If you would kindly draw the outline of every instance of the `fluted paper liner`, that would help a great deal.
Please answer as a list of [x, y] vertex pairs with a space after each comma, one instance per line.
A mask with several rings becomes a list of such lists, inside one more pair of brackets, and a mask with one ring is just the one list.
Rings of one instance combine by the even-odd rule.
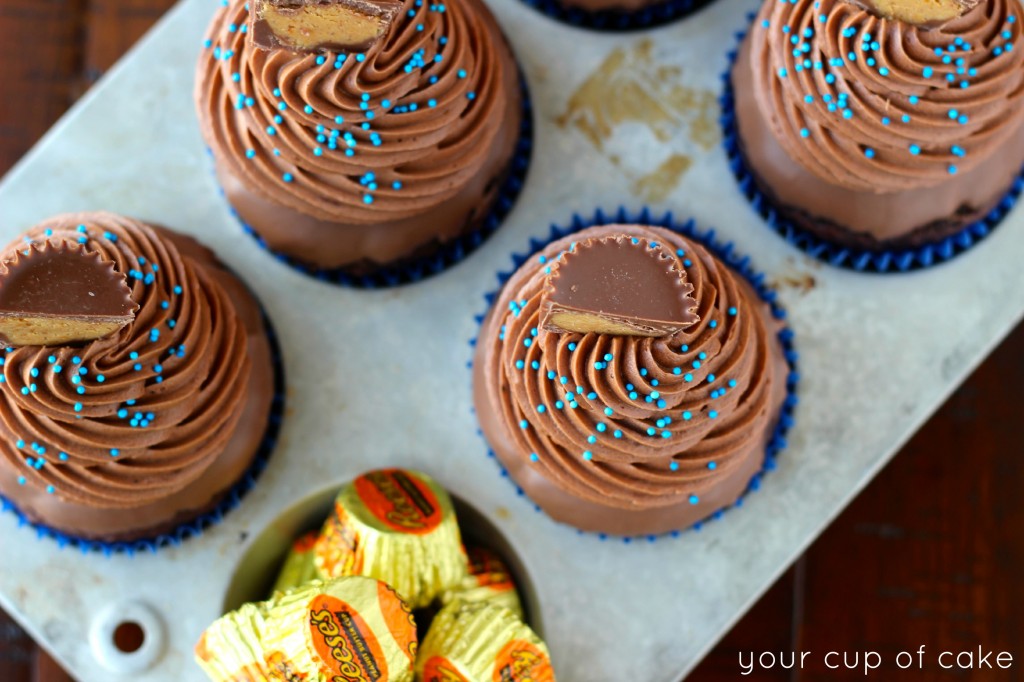
[[457, 601], [443, 608], [435, 618], [426, 637], [422, 643], [416, 663], [417, 680], [424, 682], [554, 682], [555, 678], [547, 647], [541, 639], [510, 610], [487, 603], [469, 603]]
[[316, 569], [313, 558], [315, 545], [319, 535], [315, 531], [304, 534], [294, 542], [287, 556], [271, 593], [286, 592], [294, 588], [305, 586], [321, 577]]
[[496, 553], [484, 548], [471, 548], [467, 550], [469, 575], [455, 587], [444, 592], [441, 596], [442, 605], [447, 605], [459, 600], [470, 603], [483, 602], [506, 608], [522, 620], [523, 614], [520, 598], [510, 573], [502, 560]]

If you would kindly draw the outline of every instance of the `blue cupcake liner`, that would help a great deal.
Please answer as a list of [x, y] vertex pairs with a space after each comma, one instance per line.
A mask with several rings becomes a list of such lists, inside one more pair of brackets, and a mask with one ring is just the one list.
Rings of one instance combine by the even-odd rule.
[[285, 379], [281, 353], [276, 331], [264, 311], [263, 320], [266, 336], [270, 347], [274, 378], [274, 395], [265, 433], [252, 463], [239, 481], [235, 483], [215, 508], [175, 528], [172, 532], [126, 542], [106, 542], [72, 536], [49, 526], [29, 520], [12, 501], [0, 494], [0, 512], [10, 512], [18, 517], [18, 525], [35, 529], [38, 538], [54, 540], [60, 548], [74, 547], [86, 554], [95, 552], [110, 556], [115, 554], [132, 555], [146, 551], [153, 552], [165, 547], [176, 546], [189, 539], [200, 536], [206, 529], [220, 522], [227, 513], [238, 507], [243, 497], [255, 487], [257, 480], [264, 470], [277, 443], [285, 407]]
[[[1014, 207], [1024, 188], [1024, 167], [1002, 200], [982, 219], [966, 226], [958, 232], [934, 242], [907, 249], [887, 250], [872, 250], [855, 248], [829, 241], [798, 226], [778, 213], [778, 208], [771, 198], [759, 189], [752, 173], [748, 167], [739, 145], [733, 85], [731, 75], [740, 45], [747, 31], [736, 32], [737, 47], [728, 53], [728, 67], [722, 76], [723, 92], [720, 98], [723, 141], [731, 169], [743, 194], [766, 223], [789, 243], [810, 256], [833, 266], [866, 273], [904, 273], [928, 268], [946, 262], [971, 249], [991, 233]], [[747, 17], [753, 21], [754, 13]]]
[[701, 9], [714, 0], [665, 0], [637, 11], [610, 10], [590, 11], [566, 6], [556, 0], [522, 0], [523, 3], [560, 22], [573, 26], [597, 31], [614, 32], [623, 32], [638, 31], [658, 27], [681, 19]]
[[[460, 262], [475, 251], [498, 230], [513, 209], [524, 187], [532, 157], [534, 137], [533, 104], [525, 77], [521, 77], [522, 105], [522, 123], [515, 153], [509, 165], [509, 171], [491, 211], [476, 230], [461, 235], [445, 243], [427, 256], [405, 262], [399, 266], [385, 266], [367, 275], [355, 276], [341, 268], [320, 268], [273, 249], [266, 242], [262, 236], [242, 219], [235, 208], [228, 202], [231, 213], [240, 223], [245, 233], [254, 239], [260, 247], [283, 263], [307, 276], [335, 285], [365, 290], [382, 289], [415, 283], [440, 273]], [[225, 196], [223, 188], [219, 186], [221, 197]]]
[[[699, 230], [693, 219], [678, 223], [672, 211], [656, 217], [646, 206], [637, 213], [620, 206], [615, 213], [609, 214], [598, 208], [592, 216], [573, 215], [571, 223], [566, 227], [552, 224], [547, 239], [531, 238], [528, 252], [512, 254], [513, 270], [497, 272], [498, 288], [484, 295], [488, 311], [492, 308], [502, 288], [520, 266], [537, 254], [552, 242], [589, 227], [619, 224], [653, 226], [669, 229], [704, 247], [748, 282], [762, 300], [769, 306], [774, 317], [780, 321], [786, 319], [786, 310], [777, 302], [777, 293], [766, 284], [766, 275], [752, 267], [749, 257], [736, 252], [732, 241], [720, 241], [713, 229]], [[741, 507], [746, 496], [760, 489], [763, 476], [776, 469], [778, 456], [787, 446], [786, 436], [795, 422], [794, 413], [798, 403], [797, 390], [800, 377], [797, 367], [798, 359], [794, 334], [788, 326], [783, 326], [777, 336], [784, 353], [789, 370], [786, 382], [787, 393], [778, 421], [766, 448], [765, 459], [761, 469], [752, 477], [746, 489], [733, 505], [723, 507], [691, 526], [659, 535], [620, 536], [576, 530], [579, 535], [596, 535], [601, 541], [617, 538], [627, 545], [635, 541], [655, 542], [660, 538], [678, 538], [687, 530], [700, 531], [707, 522], [720, 519], [728, 509]], [[526, 497], [525, 491], [516, 484], [487, 442], [481, 429], [476, 431], [488, 446], [488, 456], [496, 462], [502, 475], [515, 485], [518, 495]], [[469, 343], [474, 352], [487, 311], [474, 317], [478, 327], [477, 335]], [[466, 365], [472, 371], [473, 363], [472, 358]], [[543, 509], [534, 503], [535, 510], [543, 513]]]

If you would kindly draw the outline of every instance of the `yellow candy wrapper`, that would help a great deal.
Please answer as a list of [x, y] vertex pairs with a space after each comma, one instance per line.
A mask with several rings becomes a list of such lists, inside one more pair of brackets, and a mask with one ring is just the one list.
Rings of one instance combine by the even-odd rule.
[[272, 593], [283, 592], [306, 585], [320, 578], [314, 562], [314, 548], [319, 535], [315, 530], [300, 537], [294, 542], [284, 563], [273, 589]]
[[469, 575], [456, 587], [446, 591], [441, 596], [442, 605], [446, 605], [458, 600], [469, 602], [486, 602], [507, 608], [519, 618], [523, 618], [521, 602], [511, 575], [501, 558], [493, 551], [478, 547], [470, 547], [467, 552]]
[[416, 661], [416, 682], [556, 682], [548, 650], [542, 640], [510, 610], [484, 602], [469, 603], [457, 601], [443, 608], [437, 615], [420, 647], [419, 655]]
[[261, 604], [247, 604], [239, 609], [224, 616], [213, 623], [203, 634], [195, 648], [196, 661], [213, 682], [265, 682], [269, 680], [292, 682], [306, 680], [307, 676], [300, 674], [280, 653], [265, 649], [262, 640], [266, 627], [265, 614]]
[[207, 629], [196, 648], [197, 661], [213, 682], [411, 682], [417, 649], [416, 628], [411, 611], [393, 589], [377, 580], [361, 577], [349, 577], [325, 582], [318, 582], [277, 595], [270, 601], [246, 606], [221, 618]]
[[452, 502], [446, 491], [425, 474], [397, 469], [370, 472], [361, 476], [343, 489], [336, 499], [334, 509], [324, 526], [314, 551], [314, 563], [320, 574], [327, 578], [354, 575], [369, 576], [388, 583], [414, 608], [425, 607], [435, 600], [442, 592], [459, 584], [469, 573]]

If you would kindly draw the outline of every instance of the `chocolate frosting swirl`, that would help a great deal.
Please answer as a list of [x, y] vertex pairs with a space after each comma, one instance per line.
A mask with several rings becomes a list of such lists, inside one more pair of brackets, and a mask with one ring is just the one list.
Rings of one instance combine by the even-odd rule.
[[[577, 497], [630, 510], [669, 506], [689, 497], [693, 505], [703, 490], [742, 468], [749, 468], [749, 456], [762, 457], [766, 435], [777, 419], [780, 362], [754, 292], [704, 248], [670, 231], [655, 227], [609, 226], [591, 229], [553, 243], [521, 267], [505, 286], [478, 341], [485, 346], [477, 360], [488, 385], [489, 407], [496, 410], [517, 451], [550, 480]], [[660, 338], [549, 333], [540, 328], [541, 303], [550, 263], [578, 240], [621, 235], [651, 240], [676, 252], [694, 288], [701, 322], [675, 335]]]
[[885, 193], [938, 185], [959, 172], [972, 170], [993, 154], [1019, 128], [1024, 116], [1024, 50], [1015, 48], [1021, 33], [1021, 7], [1017, 0], [986, 0], [963, 16], [932, 29], [878, 17], [853, 4], [839, 0], [794, 0], [765, 2], [752, 27], [750, 60], [754, 71], [755, 96], [777, 139], [790, 157], [827, 182], [855, 190]]
[[293, 52], [282, 49], [266, 51], [255, 48], [248, 37], [246, 0], [232, 0], [214, 17], [198, 69], [196, 94], [204, 135], [218, 161], [272, 201], [323, 220], [351, 224], [375, 224], [411, 218], [452, 199], [488, 162], [493, 141], [501, 134], [509, 81], [516, 78], [511, 54], [491, 13], [477, 0], [444, 5], [407, 0], [389, 35], [363, 54]]
[[43, 489], [69, 502], [103, 508], [133, 508], [170, 496], [201, 476], [225, 447], [243, 410], [252, 366], [247, 351], [247, 333], [222, 285], [173, 243], [168, 232], [110, 213], [59, 216], [27, 232], [24, 238], [10, 245], [2, 256], [5, 260], [28, 243], [72, 241], [100, 254], [127, 275], [133, 299], [140, 307], [133, 322], [112, 336], [77, 347], [9, 349], [3, 357], [0, 396], [0, 458], [20, 474], [19, 483]]

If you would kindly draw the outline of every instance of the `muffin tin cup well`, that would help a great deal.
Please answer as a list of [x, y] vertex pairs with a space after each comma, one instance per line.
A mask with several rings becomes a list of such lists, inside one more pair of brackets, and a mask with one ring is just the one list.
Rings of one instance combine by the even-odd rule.
[[715, 0], [661, 0], [638, 11], [612, 10], [590, 11], [564, 4], [555, 0], [521, 0], [525, 4], [555, 20], [576, 27], [605, 32], [621, 32], [640, 31], [654, 28], [681, 20], [703, 8]]
[[[279, 261], [309, 277], [335, 285], [360, 289], [382, 289], [416, 283], [445, 271], [468, 257], [499, 229], [513, 209], [525, 184], [533, 153], [534, 133], [533, 107], [527, 80], [521, 74], [522, 108], [522, 121], [516, 149], [508, 168], [508, 174], [489, 213], [478, 228], [443, 244], [428, 255], [394, 266], [387, 266], [366, 275], [354, 275], [343, 268], [321, 268], [304, 262], [270, 247], [262, 236], [242, 219], [235, 208], [229, 204], [230, 212], [241, 225], [245, 233], [254, 239], [260, 247]], [[220, 188], [221, 196], [227, 201], [224, 191]]]
[[[332, 510], [335, 497], [346, 482], [340, 483], [311, 494], [284, 510], [256, 536], [238, 562], [227, 588], [222, 609], [224, 613], [238, 608], [243, 604], [267, 599], [293, 541], [305, 533], [320, 529]], [[541, 612], [532, 580], [513, 545], [487, 516], [458, 496], [449, 493], [452, 497], [464, 545], [488, 548], [500, 556], [511, 573], [523, 606], [525, 621], [543, 637], [543, 626], [540, 616]], [[429, 614], [417, 612], [421, 620]], [[417, 625], [422, 628], [426, 625], [418, 620]]]
[[[498, 288], [485, 294], [488, 309], [474, 318], [480, 326], [504, 285], [521, 265], [555, 241], [589, 227], [608, 225], [646, 225], [669, 229], [703, 246], [749, 283], [763, 302], [769, 306], [774, 317], [781, 322], [786, 319], [786, 311], [778, 302], [776, 292], [766, 284], [766, 275], [752, 267], [749, 257], [736, 251], [732, 242], [718, 240], [713, 229], [700, 230], [693, 219], [678, 222], [671, 212], [655, 216], [647, 206], [635, 212], [621, 206], [616, 212], [607, 213], [600, 209], [584, 216], [575, 213], [567, 226], [552, 224], [547, 239], [530, 239], [528, 250], [512, 254], [513, 270], [497, 272]], [[787, 394], [777, 423], [766, 448], [764, 463], [761, 468], [751, 479], [745, 491], [733, 505], [721, 508], [688, 528], [681, 528], [662, 535], [616, 536], [603, 533], [588, 533], [578, 529], [580, 535], [591, 535], [601, 540], [618, 539], [627, 544], [637, 540], [655, 541], [661, 538], [677, 538], [686, 530], [698, 531], [708, 522], [720, 519], [728, 509], [741, 507], [747, 495], [759, 489], [764, 475], [776, 468], [778, 455], [787, 447], [786, 436], [795, 421], [794, 413], [798, 403], [797, 392], [800, 377], [797, 367], [798, 358], [793, 331], [784, 323], [777, 335], [789, 369], [786, 384]], [[488, 456], [495, 461], [503, 478], [515, 483], [488, 444]], [[469, 342], [474, 351], [480, 340], [479, 334]], [[516, 484], [517, 495], [526, 496], [525, 492]], [[542, 508], [534, 503], [535, 510], [543, 513]], [[487, 442], [482, 432], [478, 429], [478, 435]], [[472, 372], [472, 361], [468, 367]]]
[[[833, 266], [865, 273], [896, 274], [929, 268], [946, 262], [966, 252], [990, 235], [1015, 206], [1024, 188], [1024, 166], [1005, 196], [985, 217], [940, 240], [909, 249], [889, 250], [869, 250], [853, 248], [829, 241], [798, 226], [778, 213], [777, 208], [770, 197], [760, 190], [740, 148], [731, 73], [741, 44], [746, 35], [747, 30], [736, 32], [736, 47], [728, 53], [728, 67], [722, 75], [723, 91], [720, 99], [723, 142], [731, 170], [743, 195], [768, 226], [792, 245], [812, 257]], [[754, 19], [755, 13], [748, 14], [748, 23]]]
[[11, 513], [17, 517], [19, 525], [29, 527], [34, 530], [39, 538], [55, 541], [60, 548], [76, 548], [84, 553], [121, 554], [130, 556], [142, 552], [155, 552], [163, 548], [177, 546], [187, 540], [202, 535], [205, 530], [221, 521], [230, 512], [239, 506], [240, 502], [256, 485], [258, 479], [267, 465], [277, 443], [285, 408], [285, 378], [281, 352], [276, 331], [265, 311], [261, 311], [266, 335], [270, 349], [274, 386], [274, 393], [264, 436], [251, 464], [240, 479], [232, 485], [225, 496], [210, 510], [176, 527], [170, 532], [131, 541], [105, 542], [71, 535], [46, 525], [32, 521], [12, 502], [0, 494], [0, 511]]

